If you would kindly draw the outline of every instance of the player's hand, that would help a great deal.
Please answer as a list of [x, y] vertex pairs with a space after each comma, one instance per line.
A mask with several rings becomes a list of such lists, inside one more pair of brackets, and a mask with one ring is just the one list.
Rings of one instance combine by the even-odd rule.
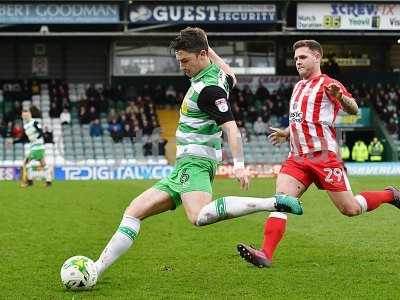
[[248, 190], [249, 188], [250, 183], [250, 179], [247, 170], [244, 168], [235, 168], [234, 171], [235, 178], [240, 182], [240, 185], [241, 189]]
[[270, 127], [269, 129], [273, 132], [268, 136], [269, 141], [275, 146], [282, 144], [287, 141], [288, 137], [288, 135], [286, 131], [284, 130], [283, 129]]
[[329, 85], [325, 86], [324, 87], [326, 93], [330, 95], [334, 98], [338, 100], [339, 101], [342, 97], [342, 90], [340, 86], [336, 83], [330, 83]]

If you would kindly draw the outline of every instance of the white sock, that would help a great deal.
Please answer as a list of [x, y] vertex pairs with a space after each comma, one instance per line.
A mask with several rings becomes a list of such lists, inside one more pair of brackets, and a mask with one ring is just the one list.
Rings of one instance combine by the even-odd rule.
[[45, 177], [46, 182], [51, 182], [52, 180], [52, 168], [48, 165], [46, 163], [46, 166], [44, 168], [46, 179]]
[[99, 277], [101, 273], [102, 273], [116, 260], [129, 249], [135, 239], [136, 239], [140, 229], [140, 220], [134, 217], [124, 215], [119, 227], [107, 245], [104, 249], [99, 258], [95, 263]]
[[368, 209], [368, 205], [366, 199], [361, 195], [357, 195], [354, 197], [360, 206], [361, 210], [361, 213], [359, 214], [366, 213]]
[[29, 180], [33, 180], [33, 168], [32, 166], [28, 166], [27, 168], [26, 166], [27, 178]]
[[287, 220], [288, 218], [287, 213], [279, 212], [271, 212], [268, 217], [269, 218], [277, 218]]
[[226, 219], [234, 218], [245, 215], [261, 211], [276, 211], [275, 205], [276, 203], [276, 197], [266, 198], [240, 197], [232, 196], [227, 197], [219, 198], [208, 204], [202, 208], [198, 216], [196, 224], [198, 226], [202, 226], [210, 224]]

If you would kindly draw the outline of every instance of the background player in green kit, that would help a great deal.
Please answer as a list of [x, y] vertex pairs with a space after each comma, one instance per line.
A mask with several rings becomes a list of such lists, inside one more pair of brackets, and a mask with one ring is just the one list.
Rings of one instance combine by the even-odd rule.
[[43, 132], [39, 121], [40, 115], [40, 111], [34, 106], [32, 106], [28, 109], [23, 109], [21, 115], [23, 122], [24, 132], [29, 141], [29, 152], [25, 159], [23, 163], [21, 174], [21, 187], [31, 186], [33, 183], [31, 172], [28, 172], [27, 169], [28, 164], [32, 161], [38, 161], [40, 165], [40, 168], [44, 170], [46, 175], [46, 179], [45, 186], [51, 186], [52, 176], [52, 171], [46, 163], [45, 158], [45, 149], [43, 136]]
[[105, 248], [96, 262], [97, 271], [99, 276], [120, 256], [132, 245], [133, 241], [137, 238], [142, 220], [148, 217], [168, 210], [172, 210], [182, 204], [190, 222], [197, 226], [207, 225], [222, 220], [236, 217], [259, 211], [283, 211], [302, 215], [302, 208], [296, 198], [283, 195], [279, 195], [269, 198], [236, 197], [232, 196], [212, 200], [212, 184], [217, 166], [221, 159], [221, 136], [224, 129], [234, 160], [234, 170], [236, 179], [240, 182], [241, 187], [247, 189], [249, 185], [249, 179], [244, 164], [241, 136], [233, 117], [228, 100], [229, 92], [236, 82], [235, 76], [229, 66], [209, 47], [206, 34], [202, 29], [189, 27], [181, 31], [171, 43], [171, 47], [174, 51], [181, 70], [190, 78], [191, 84], [181, 106], [179, 124], [176, 132], [177, 144], [177, 159], [174, 171], [170, 176], [160, 181], [133, 200], [126, 210], [119, 227]]

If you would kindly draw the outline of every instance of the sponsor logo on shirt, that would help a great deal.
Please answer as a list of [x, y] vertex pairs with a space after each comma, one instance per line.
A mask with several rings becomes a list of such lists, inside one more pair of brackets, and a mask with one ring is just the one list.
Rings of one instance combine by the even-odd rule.
[[194, 89], [191, 87], [190, 87], [187, 92], [183, 100], [181, 107], [181, 112], [186, 114], [188, 111], [188, 105], [187, 100], [190, 99], [194, 92]]
[[181, 108], [181, 112], [186, 114], [188, 111], [188, 105], [186, 99], [187, 98], [185, 98], [182, 103]]
[[303, 113], [301, 112], [292, 112], [291, 114], [290, 112], [289, 118], [289, 122], [291, 123], [295, 122], [297, 123], [301, 123], [303, 120]]

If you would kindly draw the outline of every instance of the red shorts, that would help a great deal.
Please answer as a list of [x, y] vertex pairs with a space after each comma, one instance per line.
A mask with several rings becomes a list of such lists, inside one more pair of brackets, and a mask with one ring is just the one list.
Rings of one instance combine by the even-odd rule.
[[341, 159], [333, 152], [329, 151], [317, 152], [307, 154], [300, 156], [295, 156], [291, 155], [283, 164], [280, 173], [288, 174], [303, 183], [307, 189], [313, 182], [320, 189], [336, 192], [347, 191], [351, 190], [345, 167]]

